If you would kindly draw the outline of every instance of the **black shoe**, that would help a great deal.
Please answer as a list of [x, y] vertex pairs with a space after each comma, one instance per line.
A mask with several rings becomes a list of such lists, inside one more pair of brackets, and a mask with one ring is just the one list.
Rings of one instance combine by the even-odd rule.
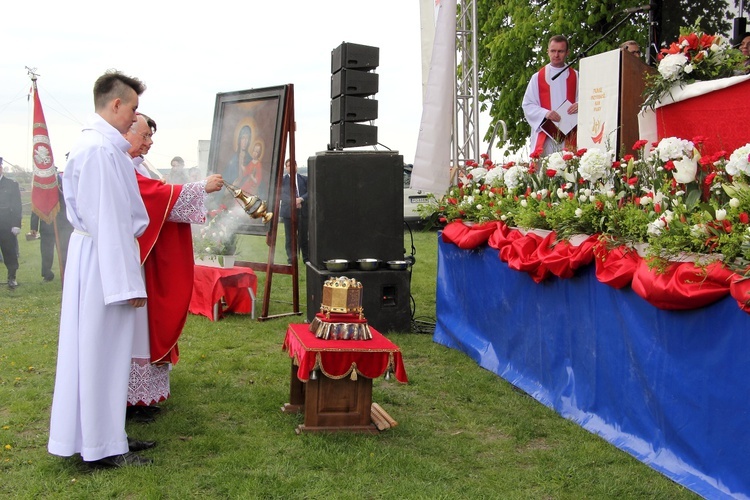
[[156, 446], [156, 441], [144, 441], [128, 438], [128, 446], [130, 452], [135, 452], [147, 450], [152, 448]]
[[160, 413], [162, 409], [158, 406], [152, 405], [148, 405], [150, 406], [137, 406], [140, 412], [141, 412], [148, 415], [156, 415]]
[[43, 278], [43, 282], [50, 282], [54, 280], [54, 273], [50, 273], [50, 274], [44, 277]]
[[[161, 409], [157, 407], [139, 406], [128, 406], [126, 410], [126, 419], [134, 421], [140, 423], [149, 423], [154, 422], [155, 418], [154, 417]], [[155, 410], [151, 410], [148, 408], [158, 408]]]
[[126, 452], [128, 453], [103, 458], [99, 460], [87, 462], [86, 463], [92, 467], [97, 468], [118, 468], [128, 466], [142, 466], [149, 465], [153, 463], [152, 459], [142, 457], [131, 452]]

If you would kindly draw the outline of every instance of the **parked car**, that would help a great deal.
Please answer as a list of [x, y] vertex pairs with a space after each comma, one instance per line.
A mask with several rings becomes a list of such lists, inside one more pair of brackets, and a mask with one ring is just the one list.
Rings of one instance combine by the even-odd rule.
[[423, 222], [417, 210], [418, 204], [425, 204], [428, 200], [429, 192], [410, 188], [413, 165], [409, 164], [405, 164], [403, 169], [404, 189], [404, 220], [408, 222]]

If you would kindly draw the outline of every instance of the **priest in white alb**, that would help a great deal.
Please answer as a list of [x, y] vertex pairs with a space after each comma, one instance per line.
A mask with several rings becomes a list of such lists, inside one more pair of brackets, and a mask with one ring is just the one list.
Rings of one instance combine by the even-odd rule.
[[548, 55], [550, 62], [532, 76], [527, 86], [522, 105], [525, 117], [531, 127], [530, 148], [532, 153], [539, 152], [542, 156], [546, 156], [565, 147], [569, 149], [575, 149], [575, 130], [571, 131], [564, 140], [557, 141], [550, 137], [542, 128], [546, 119], [558, 125], [564, 117], [560, 114], [574, 115], [578, 112], [578, 73], [570, 67], [563, 71], [569, 51], [567, 39], [561, 35], [551, 37], [548, 46]]

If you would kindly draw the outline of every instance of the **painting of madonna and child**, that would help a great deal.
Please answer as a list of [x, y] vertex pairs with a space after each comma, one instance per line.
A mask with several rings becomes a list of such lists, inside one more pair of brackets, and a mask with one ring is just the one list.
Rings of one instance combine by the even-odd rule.
[[[268, 213], [274, 210], [276, 180], [279, 172], [286, 86], [221, 93], [217, 94], [209, 156], [208, 172], [221, 174], [225, 180], [249, 195], [254, 195], [267, 202]], [[265, 235], [272, 225], [245, 215], [227, 188], [211, 194], [208, 204], [212, 211], [208, 214], [226, 210], [239, 215], [235, 229], [236, 233]]]

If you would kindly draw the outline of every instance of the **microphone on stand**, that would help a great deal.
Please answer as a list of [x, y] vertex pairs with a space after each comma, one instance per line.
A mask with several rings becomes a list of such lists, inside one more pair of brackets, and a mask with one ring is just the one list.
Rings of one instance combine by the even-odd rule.
[[627, 8], [622, 10], [622, 13], [632, 14], [633, 13], [644, 12], [650, 10], [652, 7], [651, 3], [646, 5], [644, 5], [636, 7]]

